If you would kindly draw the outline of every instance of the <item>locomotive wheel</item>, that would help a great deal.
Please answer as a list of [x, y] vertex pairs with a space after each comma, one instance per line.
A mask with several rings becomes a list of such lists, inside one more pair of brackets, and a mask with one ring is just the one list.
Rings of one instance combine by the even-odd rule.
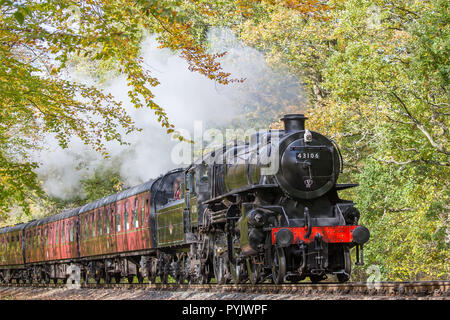
[[251, 258], [247, 258], [246, 262], [247, 268], [248, 273], [251, 284], [255, 285], [261, 281], [261, 268], [262, 270], [261, 264], [257, 264], [253, 262]]
[[134, 275], [131, 275], [127, 276], [128, 283], [131, 283], [129, 284], [133, 283], [134, 277]]
[[183, 258], [179, 260], [176, 264], [175, 271], [175, 279], [178, 284], [184, 284], [185, 280], [186, 279], [184, 269], [185, 271], [185, 259], [183, 256]]
[[350, 251], [348, 247], [343, 247], [343, 254], [344, 268], [344, 272], [345, 270], [346, 274], [337, 274], [338, 281], [341, 283], [347, 282], [350, 278], [351, 270], [351, 260]]
[[147, 268], [147, 275], [149, 282], [149, 283], [153, 284], [156, 283], [157, 272], [158, 268], [158, 259], [153, 257], [154, 258], [151, 258], [150, 264]]
[[101, 278], [102, 278], [100, 273], [96, 273], [95, 278], [96, 283], [99, 284], [100, 284], [101, 280]]
[[139, 273], [138, 271], [137, 276], [138, 283], [142, 284], [144, 280], [144, 278], [140, 272]]
[[309, 277], [312, 283], [317, 283], [324, 279], [324, 276], [322, 275], [310, 275]]
[[168, 272], [164, 271], [164, 272], [161, 276], [161, 278], [160, 276], [161, 283], [166, 284], [168, 283]]
[[86, 272], [82, 274], [82, 279], [85, 284], [88, 284], [89, 282], [89, 274]]
[[152, 272], [148, 277], [149, 283], [152, 284], [156, 283], [156, 274], [155, 276]]
[[230, 266], [232, 278], [235, 284], [238, 284], [243, 283], [246, 281], [245, 264], [241, 263], [232, 264], [231, 261], [229, 264]]
[[201, 272], [201, 274], [199, 278], [199, 284], [206, 284], [210, 283], [210, 282], [212, 278], [209, 266], [207, 263], [203, 268], [203, 272]]
[[272, 272], [272, 279], [275, 284], [281, 284], [284, 282], [284, 278], [286, 273], [286, 260], [284, 250], [283, 248], [275, 248], [273, 255]]
[[114, 277], [116, 285], [117, 284], [119, 284], [121, 280], [121, 276], [119, 275], [115, 275]]
[[[232, 249], [233, 250], [232, 255], [234, 259], [234, 263], [230, 260], [228, 264], [232, 279], [235, 285], [236, 284], [243, 283], [246, 281], [245, 268], [246, 270], [245, 262], [243, 263], [239, 261], [239, 246], [235, 247], [236, 245], [235, 243]], [[238, 244], [239, 239], [235, 238], [233, 242]]]
[[181, 273], [179, 273], [175, 278], [176, 282], [179, 284], [184, 284], [185, 280], [185, 278], [183, 274]]

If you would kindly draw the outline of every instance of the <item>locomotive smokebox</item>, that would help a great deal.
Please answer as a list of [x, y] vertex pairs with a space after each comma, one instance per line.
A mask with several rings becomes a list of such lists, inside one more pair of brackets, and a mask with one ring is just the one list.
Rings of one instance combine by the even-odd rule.
[[289, 133], [299, 131], [304, 131], [305, 129], [305, 122], [308, 118], [303, 115], [305, 114], [287, 114], [281, 119], [284, 123], [285, 131], [285, 133]]

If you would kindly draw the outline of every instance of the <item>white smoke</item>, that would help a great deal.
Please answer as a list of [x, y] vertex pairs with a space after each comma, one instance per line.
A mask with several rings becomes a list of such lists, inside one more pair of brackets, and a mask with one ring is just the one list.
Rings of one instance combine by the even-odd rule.
[[[142, 54], [145, 66], [161, 83], [152, 90], [155, 96], [154, 101], [165, 109], [169, 119], [176, 127], [188, 130], [192, 133], [195, 121], [201, 121], [206, 126], [226, 126], [250, 110], [254, 102], [259, 99], [265, 104], [264, 99], [275, 95], [286, 97], [286, 101], [279, 101], [280, 105], [288, 103], [301, 103], [304, 96], [296, 78], [272, 70], [266, 63], [263, 54], [239, 42], [228, 29], [212, 29], [207, 36], [211, 52], [228, 52], [221, 61], [224, 72], [232, 72], [231, 78], [246, 78], [245, 83], [235, 83], [223, 86], [198, 73], [189, 71], [186, 61], [166, 49], [158, 49], [155, 36], [149, 36], [142, 44]], [[137, 185], [178, 166], [171, 161], [171, 150], [178, 141], [174, 141], [159, 124], [151, 109], [134, 109], [129, 100], [125, 78], [119, 77], [106, 82], [104, 90], [113, 94], [117, 100], [121, 100], [128, 113], [142, 130], [124, 137], [130, 146], [121, 146], [116, 142], [107, 143], [106, 148], [112, 160], [106, 160], [74, 137], [68, 149], [63, 149], [58, 146], [53, 136], [46, 137], [47, 149], [39, 155], [40, 166], [36, 171], [43, 182], [43, 188], [49, 195], [68, 200], [75, 195], [82, 196], [81, 191], [80, 180], [91, 175], [95, 169], [101, 166], [117, 164], [122, 178], [128, 186]]]

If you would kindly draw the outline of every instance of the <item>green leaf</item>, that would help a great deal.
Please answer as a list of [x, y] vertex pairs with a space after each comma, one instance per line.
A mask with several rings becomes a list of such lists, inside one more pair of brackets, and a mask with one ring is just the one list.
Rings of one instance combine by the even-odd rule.
[[21, 9], [17, 10], [14, 14], [14, 16], [19, 23], [22, 24], [23, 24], [24, 20], [24, 16], [22, 12], [19, 10]]

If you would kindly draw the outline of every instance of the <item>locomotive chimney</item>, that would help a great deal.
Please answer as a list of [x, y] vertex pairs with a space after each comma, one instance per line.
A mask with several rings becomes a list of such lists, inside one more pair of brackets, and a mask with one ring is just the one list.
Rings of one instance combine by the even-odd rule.
[[287, 114], [281, 119], [284, 123], [285, 131], [285, 133], [288, 133], [297, 131], [301, 131], [305, 130], [305, 119], [309, 119], [303, 115], [305, 114]]

